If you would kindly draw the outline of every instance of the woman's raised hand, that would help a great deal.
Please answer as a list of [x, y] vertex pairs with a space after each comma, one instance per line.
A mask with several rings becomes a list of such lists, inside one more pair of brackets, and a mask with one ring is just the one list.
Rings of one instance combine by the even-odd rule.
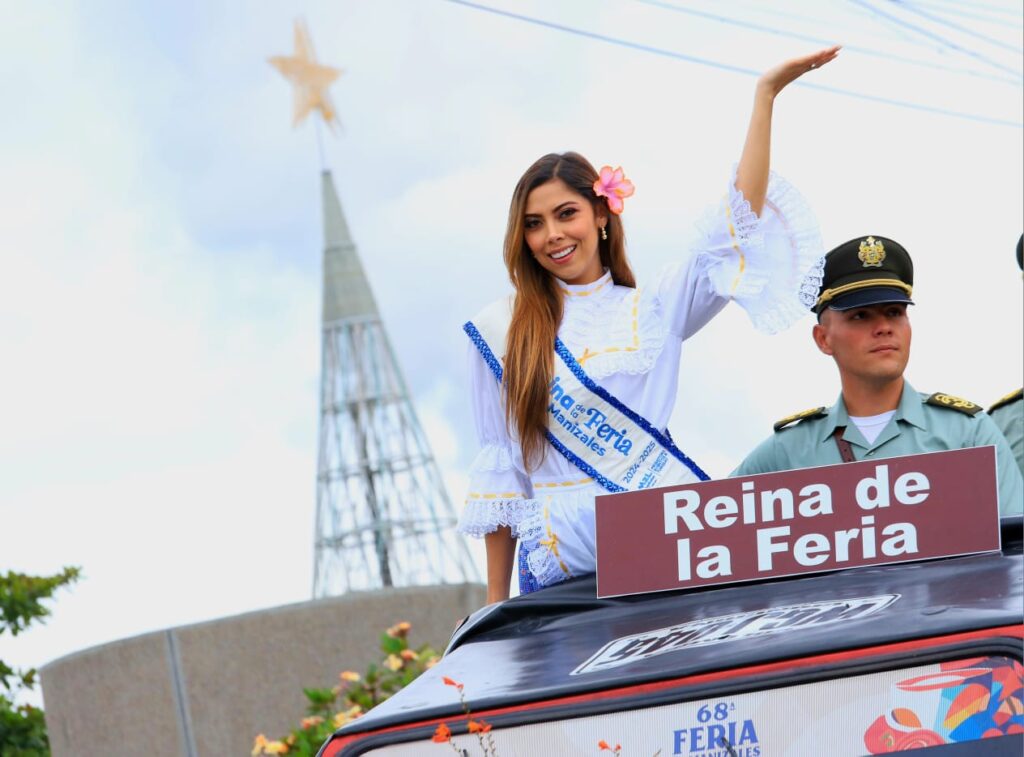
[[772, 97], [776, 96], [783, 88], [807, 72], [825, 65], [836, 57], [840, 49], [838, 45], [808, 55], [790, 59], [766, 71], [758, 80], [758, 88], [766, 90]]
[[760, 216], [767, 193], [770, 159], [770, 135], [774, 99], [783, 88], [802, 75], [827, 63], [837, 56], [840, 46], [835, 46], [810, 55], [789, 60], [765, 72], [758, 80], [755, 93], [754, 104], [746, 139], [737, 169], [735, 186], [745, 196], [754, 212]]

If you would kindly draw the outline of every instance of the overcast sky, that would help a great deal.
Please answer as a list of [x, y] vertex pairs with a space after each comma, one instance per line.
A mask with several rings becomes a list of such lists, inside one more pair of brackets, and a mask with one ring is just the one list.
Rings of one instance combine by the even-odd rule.
[[[897, 238], [915, 259], [914, 354], [907, 374], [917, 389], [961, 395], [986, 405], [1022, 383], [1022, 278], [1011, 255], [1022, 228], [1022, 19], [1017, 1], [813, 2], [582, 0], [481, 0], [481, 4], [545, 21], [547, 26], [441, 0], [385, 0], [258, 4], [203, 1], [154, 4], [108, 0], [86, 4], [0, 1], [0, 167], [0, 569], [49, 574], [68, 564], [83, 566], [83, 581], [57, 599], [50, 622], [18, 638], [0, 637], [0, 660], [36, 666], [79, 649], [139, 633], [306, 599], [311, 592], [317, 427], [321, 236], [319, 160], [312, 123], [291, 129], [291, 90], [265, 58], [292, 52], [292, 19], [306, 17], [321, 61], [345, 70], [331, 90], [344, 130], [325, 141], [326, 155], [377, 301], [457, 509], [476, 446], [466, 405], [464, 320], [509, 289], [500, 256], [508, 200], [517, 177], [540, 154], [575, 148], [597, 164], [622, 165], [638, 189], [624, 213], [632, 262], [643, 282], [683, 255], [692, 220], [723, 193], [748, 120], [755, 71], [835, 41], [847, 46], [836, 61], [806, 79], [834, 91], [793, 86], [777, 101], [772, 165], [798, 187], [818, 214], [826, 246], [871, 233]], [[810, 343], [810, 317], [779, 337], [759, 336], [736, 307], [727, 309], [684, 347], [679, 403], [670, 428], [682, 448], [713, 475], [725, 475], [782, 415], [833, 401], [839, 389], [834, 367]]]

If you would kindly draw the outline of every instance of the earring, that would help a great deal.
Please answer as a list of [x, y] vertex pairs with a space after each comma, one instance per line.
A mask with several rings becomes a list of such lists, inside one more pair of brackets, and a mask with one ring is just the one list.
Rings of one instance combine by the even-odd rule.
[[607, 231], [605, 226], [601, 226], [603, 227], [600, 227], [600, 233], [601, 239], [607, 241], [608, 237]]

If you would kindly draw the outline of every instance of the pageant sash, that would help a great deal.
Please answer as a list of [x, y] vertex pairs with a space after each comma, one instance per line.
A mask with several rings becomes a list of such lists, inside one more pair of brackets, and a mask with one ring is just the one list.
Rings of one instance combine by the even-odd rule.
[[[571, 463], [613, 493], [708, 480], [708, 476], [663, 433], [592, 380], [557, 336], [555, 346], [554, 376], [550, 386], [546, 437], [551, 445]], [[503, 373], [502, 365], [481, 329], [471, 321], [463, 327], [500, 384]], [[503, 346], [503, 332], [497, 332], [494, 346]]]

